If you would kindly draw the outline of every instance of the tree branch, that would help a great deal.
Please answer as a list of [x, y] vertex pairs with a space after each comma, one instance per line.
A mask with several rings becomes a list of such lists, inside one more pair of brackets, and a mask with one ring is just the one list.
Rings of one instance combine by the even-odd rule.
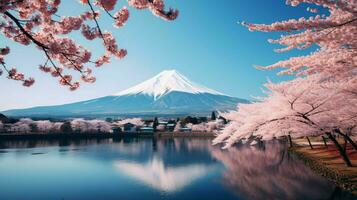
[[48, 53], [46, 49], [43, 48], [43, 50], [45, 53], [45, 54], [52, 65], [55, 69], [58, 74], [61, 78], [67, 85], [72, 86], [72, 84], [65, 79], [61, 73], [59, 69], [55, 64]]
[[37, 45], [42, 48], [45, 49], [49, 49], [49, 48], [45, 46], [45, 45], [38, 41], [34, 38], [33, 37], [33, 36], [24, 29], [19, 20], [10, 13], [7, 10], [4, 14], [10, 18], [17, 26], [26, 37], [27, 37]]
[[92, 12], [93, 16], [93, 18], [98, 29], [99, 34], [100, 34], [102, 39], [103, 39], [104, 44], [106, 44], [106, 41], [105, 40], [102, 32], [98, 22], [96, 18], [96, 15], [93, 7], [91, 3], [90, 4], [90, 0], [88, 0], [88, 4]]

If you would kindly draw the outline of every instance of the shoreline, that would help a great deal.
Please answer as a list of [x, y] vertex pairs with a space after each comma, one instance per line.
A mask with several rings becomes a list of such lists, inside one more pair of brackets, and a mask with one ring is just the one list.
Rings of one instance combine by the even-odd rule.
[[8, 133], [10, 134], [4, 133], [0, 134], [0, 140], [32, 140], [39, 139], [99, 139], [112, 138], [135, 137], [156, 137], [160, 138], [179, 137], [185, 137], [192, 138], [196, 137], [213, 138], [215, 133], [203, 132], [193, 132], [189, 133], [181, 132], [161, 132], [151, 133], [125, 132], [123, 133], [30, 133], [18, 134]]
[[[294, 142], [294, 146], [287, 149], [292, 153], [299, 157], [298, 158], [304, 162], [306, 166], [313, 170], [315, 173], [324, 177], [333, 183], [337, 186], [343, 189], [352, 193], [353, 195], [357, 195], [357, 163], [354, 163], [354, 167], [349, 168], [344, 166], [343, 164], [337, 163], [334, 161], [328, 160], [324, 157], [310, 149], [309, 147], [304, 146], [300, 146]], [[319, 150], [318, 148], [313, 150]], [[332, 147], [329, 148], [332, 149]]]

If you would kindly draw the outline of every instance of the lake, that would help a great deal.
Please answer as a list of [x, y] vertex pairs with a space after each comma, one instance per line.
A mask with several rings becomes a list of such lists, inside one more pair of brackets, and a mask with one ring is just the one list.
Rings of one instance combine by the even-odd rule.
[[270, 142], [260, 146], [239, 146], [226, 151], [212, 145], [209, 138], [169, 138], [165, 139], [143, 138], [123, 138], [119, 139], [83, 140], [50, 140], [0, 141], [0, 200], [22, 199], [51, 200], [71, 199], [75, 200], [106, 199], [128, 199], [132, 200], [173, 199], [181, 200], [194, 199], [214, 200], [223, 199], [326, 199], [354, 199], [350, 194], [341, 190], [322, 177], [314, 173], [292, 154], [288, 152], [286, 146], [277, 141]]

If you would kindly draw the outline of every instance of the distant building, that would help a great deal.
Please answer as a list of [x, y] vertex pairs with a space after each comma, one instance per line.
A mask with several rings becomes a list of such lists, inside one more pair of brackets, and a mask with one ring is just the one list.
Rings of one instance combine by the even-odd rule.
[[140, 133], [154, 133], [154, 131], [153, 127], [144, 127], [140, 128]]
[[172, 132], [173, 132], [176, 125], [177, 124], [171, 123], [169, 124], [167, 124], [166, 129], [167, 131]]
[[160, 121], [159, 120], [158, 125], [165, 125], [165, 126], [169, 123], [165, 121]]
[[184, 128], [180, 128], [180, 132], [192, 132], [192, 129], [191, 128], [183, 127]]
[[113, 126], [112, 130], [114, 134], [117, 134], [122, 132], [122, 128], [118, 126]]
[[124, 132], [136, 132], [136, 126], [134, 124], [130, 123], [127, 123], [123, 125], [123, 128]]

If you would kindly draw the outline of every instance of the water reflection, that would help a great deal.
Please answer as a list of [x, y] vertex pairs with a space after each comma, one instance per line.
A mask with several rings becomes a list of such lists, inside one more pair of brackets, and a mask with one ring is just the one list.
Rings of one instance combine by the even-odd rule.
[[137, 157], [148, 152], [148, 145], [141, 142], [135, 142], [130, 145], [118, 145], [115, 148], [122, 153], [129, 154], [130, 158], [126, 157], [125, 160], [119, 160], [114, 162], [114, 165], [119, 172], [131, 177], [139, 182], [159, 191], [163, 191], [172, 193], [181, 190], [190, 185], [195, 181], [219, 169], [216, 160], [212, 159], [209, 152], [210, 140], [174, 139], [170, 139], [158, 140], [154, 138], [152, 140], [151, 147], [152, 154], [146, 159], [141, 159]]
[[206, 175], [210, 171], [215, 167], [208, 166], [203, 164], [189, 164], [185, 166], [175, 167], [166, 167], [162, 159], [155, 157], [148, 163], [143, 163], [122, 161], [118, 161], [114, 164], [118, 171], [123, 172], [126, 174], [155, 189], [164, 191], [169, 192], [174, 192], [180, 190], [189, 185], [196, 180]]
[[[29, 197], [33, 199], [60, 199], [59, 197], [67, 199], [116, 199], [126, 197], [123, 199], [196, 199], [197, 195], [202, 199], [309, 199], [354, 199], [350, 194], [340, 190], [325, 179], [315, 174], [299, 160], [288, 152], [283, 144], [275, 142], [260, 146], [241, 146], [227, 150], [222, 150], [218, 147], [212, 147], [210, 139], [174, 138], [163, 139], [141, 138], [119, 138], [117, 139], [85, 140], [52, 140], [0, 141], [0, 199], [25, 199]], [[78, 194], [78, 190], [87, 192]], [[162, 192], [169, 195], [163, 197]]]
[[276, 141], [261, 146], [241, 146], [237, 148], [233, 148], [225, 152], [215, 149], [212, 150], [212, 155], [223, 163], [227, 168], [223, 173], [222, 183], [228, 187], [239, 196], [249, 199], [273, 199], [350, 199], [354, 199], [349, 194], [345, 193], [321, 177], [317, 175], [295, 156], [287, 151], [286, 145]]

